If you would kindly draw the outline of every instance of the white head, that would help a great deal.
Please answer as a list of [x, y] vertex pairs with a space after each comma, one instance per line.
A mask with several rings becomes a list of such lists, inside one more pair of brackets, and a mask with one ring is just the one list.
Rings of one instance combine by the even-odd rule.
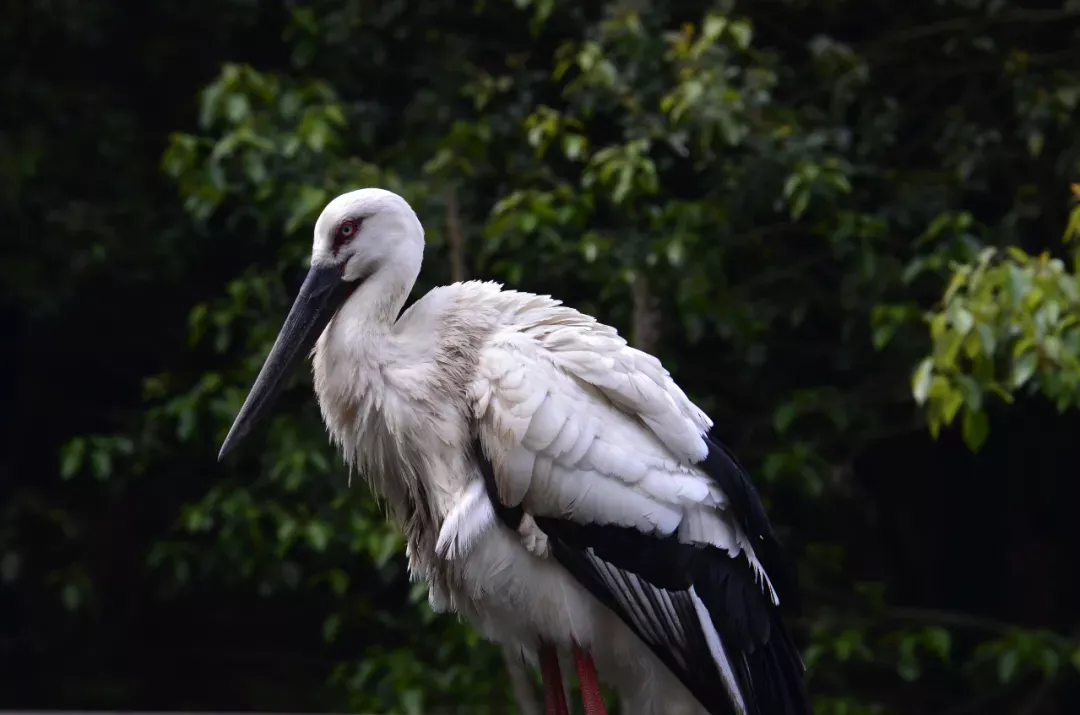
[[347, 282], [366, 279], [383, 269], [391, 269], [394, 273], [412, 271], [414, 281], [419, 269], [424, 247], [424, 230], [412, 208], [401, 196], [386, 190], [375, 188], [365, 188], [340, 195], [325, 207], [315, 224], [311, 263], [312, 267], [331, 265], [339, 267], [341, 278]]
[[424, 231], [415, 213], [402, 197], [382, 189], [366, 188], [341, 195], [329, 203], [316, 221], [310, 269], [270, 353], [222, 447], [221, 457], [267, 412], [293, 370], [310, 351], [328, 323], [349, 298], [359, 291], [354, 300], [372, 302], [372, 309], [395, 315], [407, 297], [420, 270], [424, 245]]

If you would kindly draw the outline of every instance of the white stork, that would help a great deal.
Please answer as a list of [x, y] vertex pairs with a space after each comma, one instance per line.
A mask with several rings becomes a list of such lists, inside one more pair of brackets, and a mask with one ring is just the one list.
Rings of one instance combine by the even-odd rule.
[[811, 712], [803, 680], [804, 665], [780, 617], [779, 602], [792, 595], [781, 577], [781, 550], [753, 485], [734, 457], [708, 434], [712, 422], [681, 390], [656, 358], [628, 346], [615, 330], [546, 296], [503, 290], [497, 283], [470, 281], [436, 288], [401, 313], [421, 268], [425, 231], [407, 201], [392, 192], [370, 188], [343, 194], [328, 204], [315, 224], [310, 270], [249, 395], [222, 446], [222, 458], [270, 408], [292, 370], [313, 350], [314, 389], [330, 436], [350, 466], [362, 471], [406, 537], [410, 575], [427, 581], [432, 608], [459, 613], [484, 635], [542, 669], [548, 714], [567, 713], [558, 656], [574, 658], [588, 715], [604, 713], [597, 674], [618, 691], [629, 715], [806, 715]]

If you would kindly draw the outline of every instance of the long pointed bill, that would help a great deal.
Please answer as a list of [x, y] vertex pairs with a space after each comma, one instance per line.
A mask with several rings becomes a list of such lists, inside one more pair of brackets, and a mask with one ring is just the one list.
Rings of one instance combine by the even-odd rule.
[[220, 461], [267, 414], [298, 364], [309, 354], [323, 330], [359, 282], [348, 282], [342, 279], [338, 266], [311, 267], [304, 281], [279, 334], [255, 382], [223, 443], [219, 456]]

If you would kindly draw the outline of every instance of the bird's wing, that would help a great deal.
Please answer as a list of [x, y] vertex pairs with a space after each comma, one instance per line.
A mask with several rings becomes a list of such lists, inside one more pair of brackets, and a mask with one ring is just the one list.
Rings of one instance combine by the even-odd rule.
[[482, 351], [471, 391], [479, 459], [498, 518], [513, 528], [527, 512], [547, 535], [554, 555], [572, 575], [626, 622], [712, 713], [759, 715], [802, 715], [810, 712], [802, 679], [803, 665], [779, 615], [778, 546], [752, 482], [728, 451], [705, 435], [711, 423], [686, 397], [655, 358], [629, 347], [614, 331], [570, 309], [546, 307], [542, 316], [496, 332]]

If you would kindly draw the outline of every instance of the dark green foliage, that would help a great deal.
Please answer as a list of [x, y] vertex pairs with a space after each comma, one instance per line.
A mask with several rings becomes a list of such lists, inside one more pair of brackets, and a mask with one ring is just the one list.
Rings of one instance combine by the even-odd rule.
[[[819, 714], [1075, 712], [1079, 661], [1074, 519], [1076, 406], [1080, 400], [1080, 213], [1068, 187], [1080, 174], [1080, 7], [1074, 2], [781, 2], [575, 3], [548, 0], [147, 3], [134, 10], [36, 0], [9, 4], [0, 21], [0, 38], [12, 68], [0, 82], [0, 204], [6, 219], [0, 253], [0, 310], [14, 331], [0, 507], [0, 609], [0, 688], [12, 705], [503, 713], [511, 700], [499, 653], [461, 624], [429, 612], [425, 587], [406, 583], [402, 545], [359, 477], [351, 481], [328, 443], [305, 375], [299, 375], [270, 423], [222, 466], [214, 455], [274, 337], [303, 272], [314, 219], [326, 201], [345, 189], [377, 184], [405, 194], [426, 224], [429, 248], [419, 291], [467, 274], [554, 295], [613, 324], [658, 355], [717, 423], [717, 433], [753, 471], [781, 536], [799, 562], [805, 609], [795, 620]], [[221, 654], [242, 646], [261, 657]]]

